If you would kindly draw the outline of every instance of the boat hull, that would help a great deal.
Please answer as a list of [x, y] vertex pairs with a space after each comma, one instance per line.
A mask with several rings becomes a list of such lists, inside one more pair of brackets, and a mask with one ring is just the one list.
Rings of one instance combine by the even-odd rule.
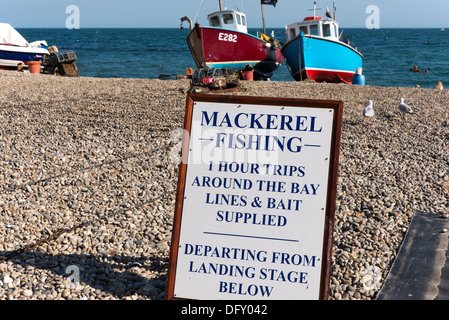
[[25, 47], [6, 45], [0, 45], [0, 68], [16, 68], [18, 64], [22, 63], [26, 66], [29, 61], [42, 61], [45, 54], [49, 54], [47, 50], [43, 48]]
[[256, 72], [263, 76], [268, 77], [284, 62], [284, 58], [280, 51], [280, 48], [274, 46], [270, 43], [252, 35], [236, 31], [226, 29], [210, 27], [202, 27], [197, 24], [187, 37], [188, 45], [197, 68], [229, 68], [237, 70], [242, 70], [249, 65], [253, 67]]
[[299, 81], [308, 79], [318, 82], [343, 83], [352, 83], [352, 79], [357, 68], [362, 68], [363, 62], [363, 57], [360, 53], [350, 46], [342, 42], [330, 40], [301, 34], [289, 42], [282, 48], [282, 54], [284, 55], [288, 69], [295, 80]]

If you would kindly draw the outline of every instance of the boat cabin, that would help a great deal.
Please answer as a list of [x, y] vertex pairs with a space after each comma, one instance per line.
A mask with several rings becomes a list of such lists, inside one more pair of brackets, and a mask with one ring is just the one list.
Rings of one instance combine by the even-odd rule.
[[294, 23], [286, 26], [286, 32], [285, 30], [286, 42], [298, 37], [302, 31], [306, 35], [310, 35], [325, 38], [332, 40], [338, 41], [340, 37], [339, 36], [339, 28], [338, 23], [334, 20], [323, 20], [322, 17], [316, 16], [312, 16], [304, 19], [304, 21]]
[[247, 33], [247, 29], [246, 14], [232, 10], [224, 10], [222, 11], [215, 12], [208, 15], [209, 26], [214, 27], [227, 29], [240, 32]]

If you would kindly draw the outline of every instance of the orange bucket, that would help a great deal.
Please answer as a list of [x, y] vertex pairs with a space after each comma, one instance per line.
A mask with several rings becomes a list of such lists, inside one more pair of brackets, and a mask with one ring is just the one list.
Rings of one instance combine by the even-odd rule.
[[30, 61], [28, 62], [27, 63], [28, 69], [30, 73], [40, 73], [41, 65], [41, 61]]

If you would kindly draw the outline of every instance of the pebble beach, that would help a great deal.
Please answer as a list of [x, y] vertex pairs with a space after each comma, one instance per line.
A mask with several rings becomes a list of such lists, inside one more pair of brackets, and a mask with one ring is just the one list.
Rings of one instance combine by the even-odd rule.
[[[164, 300], [178, 172], [178, 166], [173, 159], [180, 141], [175, 132], [183, 127], [186, 96], [190, 88], [190, 80], [127, 79], [78, 77], [74, 78], [0, 70], [0, 300]], [[415, 212], [419, 210], [447, 218], [449, 213], [449, 90], [395, 87], [384, 87], [269, 81], [260, 82], [242, 81], [240, 91], [224, 94], [332, 100], [342, 100], [344, 106], [336, 205], [333, 257], [329, 298], [333, 300], [375, 299], [393, 263]], [[413, 108], [415, 114], [402, 114], [396, 109], [401, 97]], [[362, 112], [369, 99], [374, 103], [375, 117], [364, 118]]]

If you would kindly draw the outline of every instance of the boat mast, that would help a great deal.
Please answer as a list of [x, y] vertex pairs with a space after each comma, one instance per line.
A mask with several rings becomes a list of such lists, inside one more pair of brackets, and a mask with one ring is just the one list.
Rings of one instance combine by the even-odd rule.
[[335, 22], [336, 18], [336, 2], [337, 1], [333, 0], [333, 19]]
[[263, 4], [261, 0], [261, 8], [262, 14], [263, 30], [264, 34], [266, 34], [265, 22], [264, 15]]
[[264, 15], [263, 5], [266, 4], [273, 5], [275, 7], [278, 0], [261, 0], [261, 4], [262, 18], [263, 24], [264, 34], [266, 34], [265, 22]]
[[219, 0], [219, 3], [220, 11], [223, 11], [222, 4], [222, 0]]
[[316, 11], [319, 10], [321, 10], [321, 8], [318, 8], [317, 10], [316, 6], [316, 1], [314, 1], [314, 7], [313, 9], [309, 9], [309, 11], [313, 11], [313, 18], [315, 21], [316, 17]]

